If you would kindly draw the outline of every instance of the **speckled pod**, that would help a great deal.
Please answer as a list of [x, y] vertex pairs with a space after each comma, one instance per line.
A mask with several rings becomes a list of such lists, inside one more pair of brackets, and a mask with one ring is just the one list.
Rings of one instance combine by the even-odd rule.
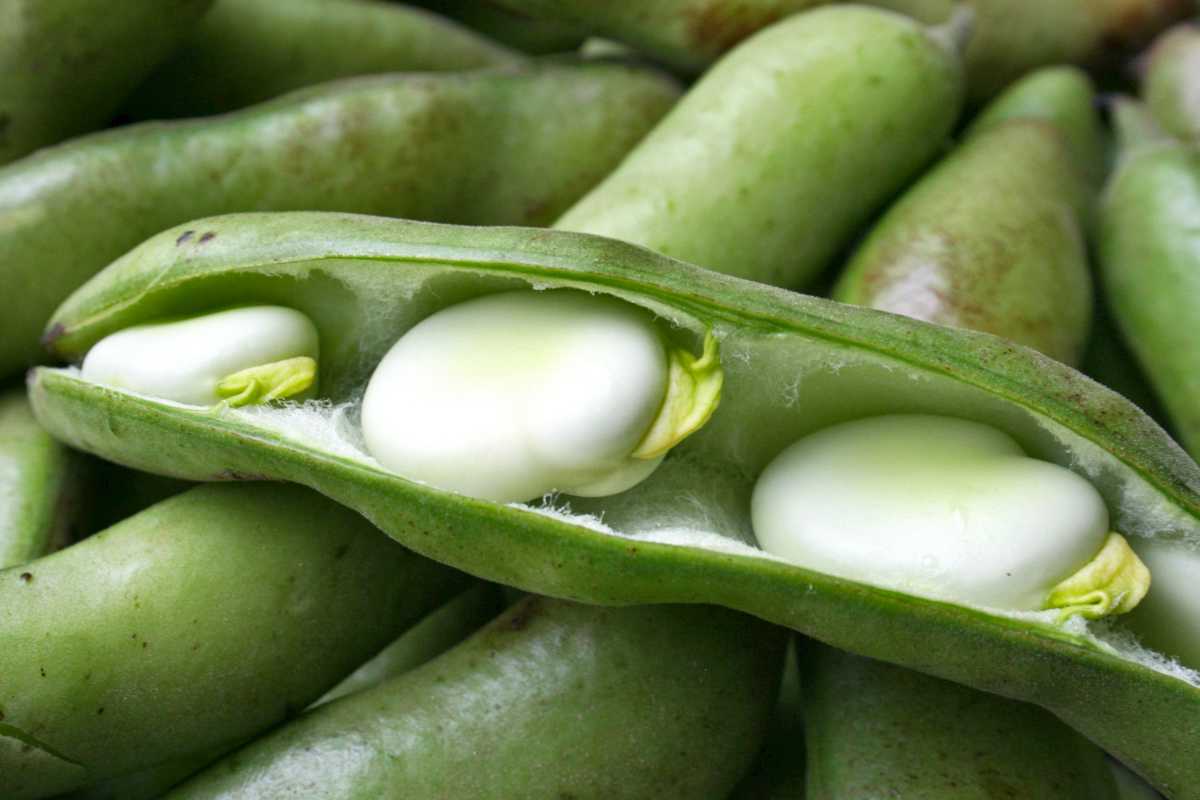
[[1176, 136], [1200, 145], [1200, 28], [1195, 24], [1178, 25], [1160, 37], [1149, 52], [1141, 89], [1143, 98], [1160, 125]]
[[937, 152], [957, 118], [961, 100], [961, 68], [952, 47], [902, 15], [859, 7], [838, 7], [796, 16], [750, 39], [709, 71], [622, 164], [603, 182], [559, 219], [555, 227], [620, 238], [724, 273], [795, 289], [809, 281], [849, 240], [877, 206], [898, 189]]
[[1200, 457], [1200, 342], [1196, 335], [1196, 320], [1200, 319], [1200, 150], [1167, 138], [1144, 137], [1137, 129], [1145, 123], [1144, 111], [1132, 101], [1120, 101], [1116, 116], [1124, 137], [1119, 164], [1104, 192], [1099, 247], [1105, 292], [1119, 325], [1170, 416], [1181, 442], [1196, 457]]
[[0, 376], [40, 358], [37, 336], [56, 305], [93, 273], [150, 234], [195, 217], [232, 211], [310, 209], [352, 211], [475, 224], [546, 224], [605, 175], [676, 100], [678, 88], [655, 72], [615, 65], [589, 64], [442, 74], [365, 77], [322, 86], [235, 113], [211, 119], [127, 127], [65, 144], [0, 170], [0, 283], [20, 296], [0, 323]]
[[807, 800], [850, 800], [854, 798], [904, 798], [908, 800], [991, 800], [998, 797], [1064, 800], [1117, 800], [1116, 788], [1103, 752], [1041, 709], [812, 643], [803, 648], [803, 694], [807, 761]]
[[570, 498], [570, 509], [479, 501], [410, 482], [382, 469], [359, 449], [340, 406], [214, 411], [161, 402], [88, 383], [71, 370], [41, 368], [30, 374], [31, 397], [39, 420], [64, 441], [128, 464], [193, 479], [256, 475], [304, 483], [359, 511], [410, 548], [479, 576], [543, 594], [603, 604], [690, 602], [727, 606], [806, 633], [831, 645], [1043, 706], [1168, 791], [1175, 800], [1200, 797], [1200, 765], [1190, 756], [1200, 745], [1200, 689], [1185, 672], [1160, 672], [1134, 650], [1100, 644], [1078, 626], [1063, 628], [1042, 617], [1014, 617], [865, 586], [776, 561], [750, 544], [748, 498], [756, 474], [787, 445], [804, 434], [840, 421], [893, 411], [944, 414], [986, 422], [1012, 434], [1028, 453], [1083, 472], [1106, 498], [1114, 527], [1132, 539], [1158, 534], [1200, 542], [1200, 468], [1136, 407], [1057, 361], [993, 336], [942, 327], [775, 289], [702, 270], [617, 241], [544, 229], [460, 227], [341, 215], [294, 213], [232, 216], [192, 222], [149, 240], [88, 284], [54, 316], [52, 344], [59, 356], [75, 361], [109, 332], [164, 315], [201, 312], [234, 301], [284, 303], [311, 316], [322, 336], [322, 395], [334, 404], [352, 402], [383, 353], [401, 333], [440, 308], [488, 292], [525, 286], [571, 287], [615, 296], [654, 311], [694, 353], [706, 332], [719, 340], [725, 375], [720, 406], [707, 425], [677, 446], [654, 474], [630, 492], [602, 499]]
[[0, 5], [0, 164], [6, 163], [44, 146], [103, 126], [115, 112], [123, 99], [174, 49], [211, 4], [213, 0], [125, 0], [115, 3], [104, 0], [4, 0]]
[[[1093, 64], [1138, 44], [1189, 10], [1189, 0], [1051, 0], [1023, 5], [1016, 14], [1011, 0], [970, 0], [976, 14], [975, 34], [966, 52], [971, 102], [982, 102], [1031, 69], [1057, 63]], [[650, 4], [637, 0], [499, 0], [503, 6], [535, 16], [569, 22], [595, 33], [624, 41], [681, 70], [697, 72], [751, 34], [789, 14], [826, 4], [831, 0], [661, 0]], [[957, 0], [868, 0], [868, 4], [888, 8], [934, 24], [948, 19]]]
[[784, 631], [721, 609], [686, 606], [597, 608], [530, 596], [461, 645], [417, 670], [358, 694], [321, 707], [238, 752], [166, 796], [173, 800], [226, 797], [260, 800], [318, 795], [329, 800], [412, 800], [445, 798], [555, 800], [644, 800], [724, 797], [750, 762], [766, 728], [783, 653]]
[[1060, 130], [1044, 121], [1015, 119], [988, 127], [971, 137], [888, 210], [850, 260], [833, 293], [834, 299], [903, 314], [939, 324], [988, 332], [1037, 349], [1065, 363], [1074, 364], [1080, 359], [1090, 326], [1092, 293], [1083, 222], [1089, 206], [1089, 189]]
[[34, 418], [23, 391], [12, 389], [0, 393], [0, 569], [35, 559], [66, 541], [80, 509], [81, 470], [78, 458], [41, 428]]
[[248, 106], [298, 88], [338, 78], [374, 73], [410, 71], [428, 72], [454, 70], [519, 63], [522, 56], [451, 21], [419, 9], [362, 0], [217, 0], [213, 8], [189, 33], [179, 49], [143, 83], [122, 108], [135, 119], [167, 118], [213, 114]]
[[296, 486], [204, 486], [164, 502], [70, 548], [0, 574], [0, 792], [6, 799], [41, 798], [133, 771], [206, 754], [211, 758], [299, 711], [416, 620], [468, 584], [465, 576], [416, 556], [387, 539], [358, 516]]

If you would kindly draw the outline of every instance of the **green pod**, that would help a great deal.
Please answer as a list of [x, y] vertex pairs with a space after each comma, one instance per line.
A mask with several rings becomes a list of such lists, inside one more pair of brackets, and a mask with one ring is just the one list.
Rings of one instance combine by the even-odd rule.
[[218, 0], [211, 11], [195, 26], [179, 49], [143, 83], [122, 108], [135, 119], [168, 118], [214, 114], [248, 106], [298, 88], [338, 78], [381, 72], [458, 70], [519, 63], [522, 56], [455, 23], [420, 9], [360, 0]]
[[[1015, 79], [1040, 66], [1063, 63], [1106, 65], [1114, 55], [1128, 51], [1189, 11], [1190, 0], [1054, 0], [1024, 6], [1015, 14], [1011, 0], [969, 0], [976, 16], [975, 33], [965, 53], [971, 103], [981, 104]], [[661, 0], [649, 4], [635, 0], [499, 0], [506, 7], [535, 17], [571, 23], [597, 34], [624, 41], [685, 72], [697, 72], [756, 31], [790, 14], [828, 3], [832, 0]], [[948, 19], [958, 0], [868, 0], [867, 4], [891, 9], [932, 24]]]
[[[141, 322], [241, 303], [283, 303], [310, 316], [321, 334], [321, 403], [218, 411], [158, 401], [90, 383], [70, 369], [39, 368], [30, 374], [31, 397], [38, 419], [65, 442], [130, 465], [194, 480], [260, 475], [306, 484], [360, 512], [412, 549], [487, 579], [543, 594], [602, 604], [700, 602], [742, 610], [850, 651], [1042, 705], [1179, 799], [1200, 797], [1200, 764], [1188, 756], [1200, 745], [1200, 680], [1103, 634], [1041, 615], [1000, 614], [859, 584], [770, 559], [752, 545], [747, 502], [756, 476], [790, 441], [837, 422], [896, 411], [942, 414], [985, 422], [1012, 434], [1027, 453], [1080, 471], [1104, 494], [1115, 527], [1136, 542], [1146, 535], [1200, 542], [1200, 468], [1149, 419], [1126, 400], [1053, 360], [1002, 339], [792, 293], [702, 270], [614, 240], [544, 229], [458, 227], [344, 215], [293, 213], [241, 215], [197, 221], [152, 238], [78, 291], [53, 319], [53, 347], [64, 358], [77, 361], [103, 336]], [[658, 313], [673, 337], [695, 352], [708, 334], [719, 344], [725, 379], [719, 407], [706, 425], [676, 446], [655, 473], [628, 492], [606, 498], [528, 505], [476, 500], [408, 481], [381, 468], [358, 448], [349, 411], [378, 360], [400, 334], [431, 313], [475, 295], [528, 286], [576, 288], [613, 296]]]
[[0, 715], [0, 794], [11, 799], [46, 797], [106, 779], [195, 756], [214, 756], [298, 712], [417, 619], [467, 584], [465, 576], [420, 558], [389, 541], [358, 516], [296, 486], [204, 486], [164, 502], [64, 551], [0, 573]]
[[529, 596], [458, 647], [420, 668], [350, 697], [327, 704], [241, 750], [167, 795], [171, 799], [230, 797], [257, 800], [291, 797], [354, 798], [439, 798], [505, 799], [714, 798], [724, 797], [748, 765], [764, 733], [777, 684], [785, 637], [780, 630], [727, 610], [690, 606], [603, 608]]
[[40, 358], [37, 336], [55, 306], [93, 273], [149, 235], [189, 219], [231, 211], [313, 209], [352, 211], [473, 224], [546, 224], [605, 175], [676, 100], [678, 87], [657, 73], [608, 63], [423, 75], [403, 75], [348, 79], [217, 118], [128, 127], [72, 142], [0, 170], [0, 280], [23, 293], [0, 326], [0, 376]]
[[0, 394], [0, 569], [21, 564], [39, 557], [68, 541], [81, 507], [81, 467], [78, 458], [51, 437], [35, 420], [23, 391], [8, 390]]
[[123, 0], [117, 4], [101, 0], [4, 0], [0, 5], [0, 165], [12, 161], [36, 149], [103, 126], [116, 111], [122, 100], [173, 50], [211, 4], [213, 0]]
[[1065, 363], [1076, 364], [1082, 355], [1090, 324], [1092, 292], [1083, 224], [1089, 191], [1061, 132], [1052, 124], [1032, 119], [1016, 119], [987, 127], [973, 136], [924, 177], [886, 212], [851, 258], [833, 291], [834, 299], [902, 314], [939, 324], [988, 332], [1039, 350]]
[[961, 70], [952, 46], [902, 16], [862, 7], [838, 7], [798, 15], [751, 38], [710, 70], [608, 178], [572, 207], [554, 224], [558, 228], [612, 236], [721, 272], [794, 289], [811, 280], [849, 240], [877, 206], [898, 189], [937, 152], [957, 118], [961, 100]]
[[1144, 125], [1151, 123], [1134, 101], [1119, 101], [1115, 117], [1123, 140], [1119, 164], [1105, 189], [1101, 209], [1099, 250], [1105, 293], [1124, 337], [1140, 362], [1171, 419], [1180, 441], [1194, 457], [1200, 457], [1200, 344], [1189, 321], [1200, 319], [1200, 151], [1176, 141], [1145, 134]]
[[[445, 651], [484, 625], [500, 611], [499, 592], [496, 586], [481, 583], [464, 592], [428, 615], [331, 689], [309, 708], [367, 688], [418, 666]], [[214, 762], [228, 747], [202, 755], [168, 762], [149, 769], [123, 775], [63, 796], [60, 800], [152, 800]]]
[[1073, 66], [1056, 66], [1039, 69], [1016, 82], [981, 111], [972, 122], [967, 136], [975, 135], [988, 128], [1012, 119], [1042, 120], [1055, 126], [1065, 138], [1077, 164], [1098, 189], [1107, 174], [1108, 147], [1095, 111], [1096, 91], [1094, 84], [1085, 72]]
[[1174, 27], [1157, 39], [1149, 52], [1141, 84], [1142, 97], [1159, 124], [1172, 134], [1182, 139], [1200, 143], [1200, 28], [1195, 24], [1185, 24]]
[[571, 25], [555, 20], [533, 18], [525, 14], [513, 12], [494, 4], [489, 0], [419, 0], [415, 4], [452, 18], [494, 40], [527, 53], [540, 55], [566, 52], [574, 50], [584, 43], [586, 33]]
[[908, 800], [990, 800], [1001, 797], [1064, 800], [1117, 800], [1116, 787], [1103, 752], [1042, 709], [815, 644], [807, 643], [802, 656], [805, 735], [808, 761], [807, 800], [850, 800], [860, 798], [904, 798]]

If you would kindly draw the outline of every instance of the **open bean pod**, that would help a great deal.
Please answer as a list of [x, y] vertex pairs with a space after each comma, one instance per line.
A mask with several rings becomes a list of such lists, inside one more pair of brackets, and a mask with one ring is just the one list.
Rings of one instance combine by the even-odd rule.
[[[1083, 474], [1103, 494], [1115, 525], [1136, 546], [1146, 536], [1200, 543], [1200, 469], [1160, 428], [1129, 402], [1064, 365], [993, 336], [944, 328], [713, 274], [626, 244], [582, 234], [514, 228], [470, 228], [334, 214], [293, 213], [227, 216], [196, 221], [155, 236], [86, 284], [56, 314], [46, 338], [59, 357], [78, 361], [102, 337], [140, 323], [254, 303], [286, 305], [309, 316], [321, 336], [318, 401], [237, 409], [182, 405], [100, 385], [69, 369], [40, 368], [30, 374], [31, 400], [42, 424], [71, 444], [139, 468], [200, 480], [272, 478], [301, 482], [358, 511], [409, 548], [477, 575], [539, 593], [600, 604], [711, 603], [741, 610], [851, 651], [1043, 706], [1134, 767], [1173, 798], [1200, 798], [1200, 688], [1195, 674], [1141, 649], [1112, 629], [1039, 613], [1012, 613], [921, 598], [807, 570], [768, 556], [752, 544], [748, 495], [761, 469], [796, 438], [842, 421], [897, 412], [947, 415], [987, 423], [1010, 434], [1028, 453]], [[355, 407], [366, 379], [394, 340], [434, 312], [478, 295], [530, 287], [577, 289], [610, 296], [649, 310], [673, 346], [696, 353], [718, 342], [725, 376], [720, 406], [703, 427], [672, 449], [656, 472], [631, 490], [603, 498], [506, 504], [474, 499], [401, 478], [363, 452], [355, 426]]]

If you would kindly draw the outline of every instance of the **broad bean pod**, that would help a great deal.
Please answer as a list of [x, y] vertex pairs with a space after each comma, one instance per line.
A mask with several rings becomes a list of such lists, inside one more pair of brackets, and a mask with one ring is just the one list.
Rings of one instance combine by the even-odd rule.
[[225, 485], [200, 487], [163, 502], [63, 551], [0, 573], [0, 792], [6, 799], [42, 798], [134, 772], [213, 758], [303, 709], [411, 624], [467, 585], [466, 576], [405, 551], [356, 515], [295, 486]]
[[724, 609], [678, 606], [603, 608], [529, 596], [458, 646], [416, 670], [362, 692], [319, 707], [211, 767], [166, 796], [172, 799], [230, 797], [261, 800], [319, 794], [322, 798], [455, 798], [554, 800], [567, 796], [581, 800], [724, 797], [746, 769], [763, 737], [778, 680], [786, 632]]
[[[985, 101], [1011, 82], [1035, 67], [1064, 63], [1103, 65], [1115, 54], [1133, 48], [1190, 10], [1188, 0], [1052, 0], [1025, 6], [1015, 14], [1010, 0], [969, 0], [976, 15], [976, 30], [966, 54], [972, 104]], [[638, 0], [500, 0], [501, 5], [534, 17], [569, 22], [592, 32], [628, 42], [682, 71], [697, 72], [756, 31], [788, 15], [829, 4], [830, 0], [663, 0], [649, 5]], [[954, 10], [957, 0], [866, 0], [867, 4], [884, 7], [932, 23], [943, 22]]]
[[0, 166], [37, 149], [105, 125], [128, 93], [177, 47], [189, 30], [211, 6], [213, 0], [122, 0], [119, 4], [98, 0], [3, 0], [0, 11]]
[[1147, 55], [1140, 90], [1147, 105], [1161, 126], [1175, 136], [1200, 145], [1200, 25], [1192, 23], [1176, 26], [1159, 37]]
[[[545, 594], [596, 603], [704, 602], [742, 610], [844, 649], [1043, 706], [1116, 755], [1175, 798], [1200, 797], [1200, 767], [1188, 756], [1200, 741], [1200, 693], [1196, 676], [1087, 629], [1038, 614], [1016, 614], [927, 599], [825, 575], [768, 557], [750, 543], [749, 492], [757, 473], [792, 440], [841, 421], [897, 412], [950, 415], [986, 423], [1012, 436], [1027, 453], [1078, 471], [1104, 495], [1115, 525], [1137, 546], [1159, 539], [1194, 548], [1200, 535], [1200, 469], [1160, 428], [1127, 401], [1056, 361], [990, 335], [951, 329], [804, 296], [705, 271], [616, 241], [567, 232], [459, 227], [341, 215], [294, 213], [233, 216], [195, 221], [152, 238], [83, 287], [54, 315], [49, 340], [58, 356], [76, 361], [106, 335], [139, 323], [249, 302], [285, 304], [310, 316], [321, 334], [321, 402], [298, 406], [222, 409], [174, 404], [88, 382], [71, 370], [39, 368], [29, 376], [34, 412], [53, 434], [76, 446], [133, 466], [202, 481], [235, 475], [302, 482], [355, 509], [416, 551], [489, 579]], [[529, 286], [581, 290], [613, 296], [658, 315], [671, 338], [696, 353], [705, 338], [718, 341], [725, 373], [720, 405], [708, 423], [674, 448], [656, 472], [632, 490], [612, 497], [529, 504], [486, 502], [412, 482], [382, 468], [361, 450], [353, 425], [353, 404], [377, 361], [399, 335], [440, 308], [483, 294]]]
[[216, 114], [260, 102], [298, 88], [338, 78], [375, 73], [408, 71], [421, 72], [459, 70], [521, 63], [522, 56], [451, 21], [419, 9], [362, 0], [220, 0], [190, 32], [176, 52], [147, 78], [122, 107], [133, 119], [158, 119]]
[[78, 456], [53, 439], [35, 420], [24, 393], [17, 389], [10, 389], [0, 394], [0, 499], [0, 569], [35, 559], [66, 542], [80, 512], [83, 472]]
[[1115, 781], [1102, 751], [1041, 709], [812, 643], [803, 648], [802, 665], [808, 800], [845, 800], [870, 797], [920, 798], [924, 800], [987, 800], [999, 796], [1064, 800], [1117, 800]]

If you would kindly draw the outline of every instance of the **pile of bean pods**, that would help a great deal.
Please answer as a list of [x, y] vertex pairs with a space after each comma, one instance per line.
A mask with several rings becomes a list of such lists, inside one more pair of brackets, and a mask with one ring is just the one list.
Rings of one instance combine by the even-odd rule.
[[1200, 800], [1200, 8], [1188, 0], [507, 0], [406, 4], [364, 0], [0, 0], [0, 284], [10, 301], [0, 315], [0, 799], [788, 800]]

